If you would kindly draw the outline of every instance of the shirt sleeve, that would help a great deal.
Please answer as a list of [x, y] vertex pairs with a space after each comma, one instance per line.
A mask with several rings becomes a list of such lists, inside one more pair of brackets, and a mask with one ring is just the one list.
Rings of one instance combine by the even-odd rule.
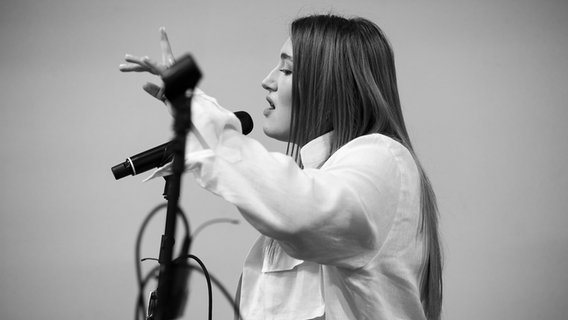
[[195, 147], [186, 155], [186, 165], [201, 186], [236, 205], [246, 220], [261, 233], [277, 240], [285, 251], [294, 258], [350, 268], [362, 267], [377, 253], [386, 238], [396, 212], [400, 189], [400, 171], [396, 156], [382, 141], [385, 137], [378, 135], [357, 138], [333, 154], [320, 169], [301, 169], [292, 158], [284, 154], [268, 152], [259, 142], [240, 133], [240, 129], [227, 114], [215, 101], [215, 105], [205, 108], [193, 106], [192, 117], [202, 120], [194, 122], [199, 136], [206, 132], [208, 137], [196, 140], [208, 140], [207, 146]]

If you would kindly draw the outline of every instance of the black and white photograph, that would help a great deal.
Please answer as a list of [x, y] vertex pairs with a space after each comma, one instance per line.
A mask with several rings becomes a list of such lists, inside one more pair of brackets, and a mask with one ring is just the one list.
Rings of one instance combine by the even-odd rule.
[[568, 316], [568, 4], [565, 0], [477, 1], [313, 0], [210, 0], [117, 0], [1, 0], [0, 11], [0, 320], [52, 319], [124, 319], [147, 320], [196, 319], [275, 320], [563, 320]]

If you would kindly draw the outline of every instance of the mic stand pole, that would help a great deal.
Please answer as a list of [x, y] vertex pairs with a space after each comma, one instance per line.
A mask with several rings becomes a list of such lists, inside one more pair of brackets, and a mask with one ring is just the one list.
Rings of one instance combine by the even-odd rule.
[[168, 320], [178, 318], [183, 312], [184, 301], [180, 301], [178, 289], [181, 284], [183, 292], [186, 286], [180, 283], [176, 277], [176, 269], [172, 259], [175, 240], [176, 219], [180, 194], [181, 178], [185, 165], [185, 156], [186, 138], [191, 125], [191, 97], [186, 96], [187, 90], [193, 90], [201, 77], [201, 73], [190, 55], [185, 55], [161, 75], [164, 83], [165, 96], [172, 105], [174, 110], [174, 121], [173, 128], [175, 136], [172, 142], [173, 158], [172, 169], [174, 173], [166, 178], [166, 187], [167, 211], [165, 229], [161, 242], [159, 258], [160, 268], [157, 291], [156, 314], [149, 315], [149, 319], [162, 320]]

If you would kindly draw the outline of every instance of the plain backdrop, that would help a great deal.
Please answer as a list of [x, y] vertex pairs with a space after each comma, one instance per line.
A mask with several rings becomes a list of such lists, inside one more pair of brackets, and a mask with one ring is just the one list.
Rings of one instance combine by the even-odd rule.
[[[416, 150], [431, 178], [439, 200], [442, 241], [445, 255], [443, 319], [564, 319], [568, 313], [568, 150], [566, 125], [568, 90], [568, 3], [562, 0], [436, 1], [265, 1], [180, 1], [4, 0], [0, 1], [0, 319], [133, 319], [136, 293], [134, 251], [137, 232], [147, 213], [163, 201], [163, 180], [141, 183], [145, 175], [115, 181], [109, 169], [127, 157], [167, 141], [171, 136], [171, 117], [164, 106], [141, 90], [143, 83], [157, 79], [147, 74], [120, 74], [118, 67], [126, 53], [160, 58], [159, 27], [166, 26], [176, 56], [191, 52], [205, 75], [199, 85], [228, 109], [249, 111], [257, 124], [251, 136], [261, 141], [269, 150], [285, 152], [285, 145], [266, 138], [260, 130], [266, 94], [259, 83], [277, 62], [279, 50], [288, 35], [288, 22], [305, 14], [329, 12], [367, 17], [382, 27], [394, 47], [404, 114]], [[228, 203], [198, 188], [190, 176], [183, 176], [182, 205], [194, 229], [210, 219], [240, 219], [240, 224], [218, 223], [201, 231], [191, 250], [232, 293], [235, 289], [243, 260], [257, 234]], [[191, 276], [191, 292], [184, 319], [206, 319], [207, 289], [201, 274]], [[165, 213], [151, 221], [142, 245], [143, 257], [157, 257]], [[214, 319], [230, 319], [232, 309], [215, 288]], [[145, 273], [157, 264], [152, 260], [143, 263]]]

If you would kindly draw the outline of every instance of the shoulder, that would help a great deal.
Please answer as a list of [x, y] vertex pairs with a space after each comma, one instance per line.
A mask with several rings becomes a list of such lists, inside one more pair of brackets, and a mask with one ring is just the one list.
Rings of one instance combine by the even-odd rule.
[[362, 162], [393, 162], [393, 164], [406, 166], [415, 164], [414, 158], [408, 149], [403, 145], [397, 141], [385, 135], [375, 133], [358, 137], [350, 141], [339, 149], [329, 158], [328, 162], [333, 163], [337, 161], [344, 161], [352, 158], [357, 159]]
[[383, 185], [387, 180], [394, 189], [403, 186], [413, 186], [417, 184], [419, 180], [419, 172], [414, 158], [409, 150], [399, 142], [387, 136], [380, 134], [368, 134], [352, 140], [340, 148], [330, 157], [322, 167], [322, 169], [331, 172], [350, 172], [354, 175], [365, 180], [373, 181], [374, 184], [379, 184]]

